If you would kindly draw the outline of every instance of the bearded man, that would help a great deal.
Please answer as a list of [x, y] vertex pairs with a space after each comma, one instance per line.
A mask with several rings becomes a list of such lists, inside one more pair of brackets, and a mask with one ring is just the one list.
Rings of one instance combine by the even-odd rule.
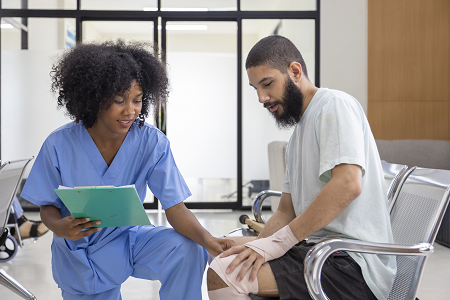
[[[325, 88], [317, 88], [308, 78], [306, 66], [299, 51], [292, 42], [281, 36], [269, 36], [259, 41], [251, 50], [245, 62], [250, 85], [255, 88], [260, 102], [274, 117], [280, 129], [295, 126], [286, 151], [286, 171], [279, 207], [256, 239], [249, 241], [235, 240], [238, 246], [233, 247], [214, 259], [208, 271], [208, 292], [211, 300], [250, 299], [249, 294], [261, 296], [277, 296], [281, 299], [310, 299], [303, 274], [303, 261], [309, 249], [317, 243], [328, 238], [342, 238], [385, 243], [393, 243], [386, 191], [380, 158], [369, 124], [362, 108], [356, 99], [344, 92]], [[387, 256], [340, 252], [331, 255], [325, 264], [322, 273], [322, 287], [330, 299], [386, 299], [392, 286], [396, 271], [395, 256]]]

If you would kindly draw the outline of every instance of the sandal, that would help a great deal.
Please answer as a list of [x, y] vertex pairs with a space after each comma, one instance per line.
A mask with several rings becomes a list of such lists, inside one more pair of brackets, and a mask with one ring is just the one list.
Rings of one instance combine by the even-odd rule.
[[[36, 221], [28, 220], [23, 214], [21, 217], [17, 219], [17, 222], [22, 240], [29, 238], [34, 238], [39, 237], [43, 235], [49, 231], [49, 229], [44, 225], [42, 221]], [[18, 240], [18, 237], [16, 232], [11, 232], [16, 240]], [[28, 226], [27, 223], [32, 223]], [[25, 225], [25, 227], [21, 226]]]

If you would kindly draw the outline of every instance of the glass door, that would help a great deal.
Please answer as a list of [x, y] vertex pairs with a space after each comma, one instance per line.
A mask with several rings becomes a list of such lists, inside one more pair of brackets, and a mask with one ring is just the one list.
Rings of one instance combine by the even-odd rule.
[[167, 21], [162, 18], [162, 46], [165, 51], [167, 68], [171, 89], [166, 107], [167, 114], [166, 133], [170, 141], [176, 162], [193, 195], [184, 202], [190, 208], [238, 208], [237, 152], [237, 106], [237, 32], [238, 26], [236, 21], [190, 21], [174, 20]]

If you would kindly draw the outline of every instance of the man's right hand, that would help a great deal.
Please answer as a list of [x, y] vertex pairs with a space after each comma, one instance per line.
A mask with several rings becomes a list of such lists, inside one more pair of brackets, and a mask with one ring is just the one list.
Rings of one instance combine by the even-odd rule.
[[102, 228], [90, 228], [90, 227], [98, 225], [102, 222], [98, 221], [92, 221], [88, 218], [79, 218], [75, 219], [72, 215], [59, 220], [54, 223], [54, 228], [53, 232], [59, 237], [75, 241], [99, 231]]

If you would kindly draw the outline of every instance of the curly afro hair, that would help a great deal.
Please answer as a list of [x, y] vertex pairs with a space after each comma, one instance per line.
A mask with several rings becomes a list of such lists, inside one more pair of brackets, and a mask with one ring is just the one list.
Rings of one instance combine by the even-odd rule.
[[158, 110], [160, 102], [165, 101], [168, 95], [168, 79], [164, 67], [152, 53], [157, 53], [156, 47], [144, 42], [135, 41], [127, 43], [120, 39], [115, 41], [84, 43], [78, 43], [75, 47], [64, 52], [56, 65], [53, 65], [51, 73], [52, 81], [51, 91], [58, 94], [57, 102], [59, 108], [65, 107], [69, 117], [77, 122], [81, 121], [86, 128], [91, 128], [96, 121], [100, 111], [108, 109], [112, 104], [113, 100], [116, 95], [124, 96], [131, 87], [131, 83], [135, 78], [143, 90], [142, 109], [137, 119], [140, 128], [143, 124], [152, 104]]

